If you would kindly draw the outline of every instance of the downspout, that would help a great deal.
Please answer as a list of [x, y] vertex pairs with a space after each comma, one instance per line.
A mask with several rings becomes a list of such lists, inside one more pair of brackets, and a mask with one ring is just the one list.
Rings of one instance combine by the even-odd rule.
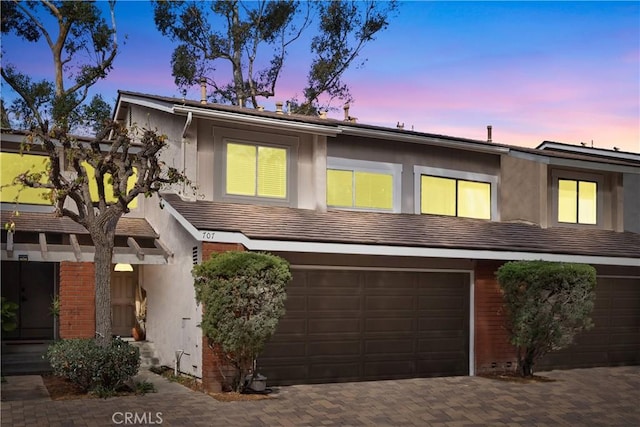
[[[186, 121], [182, 133], [182, 173], [186, 174], [186, 136], [188, 129], [191, 124], [193, 119], [193, 115], [191, 111], [188, 111]], [[186, 184], [184, 181], [182, 184], [182, 191], [183, 197], [186, 193]]]

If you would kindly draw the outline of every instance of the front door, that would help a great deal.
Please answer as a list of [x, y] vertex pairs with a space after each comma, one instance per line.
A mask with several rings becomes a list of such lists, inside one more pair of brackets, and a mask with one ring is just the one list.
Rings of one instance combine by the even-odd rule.
[[113, 272], [111, 279], [111, 301], [112, 323], [112, 333], [117, 336], [128, 337], [132, 337], [132, 329], [135, 325], [135, 299], [137, 283], [137, 271], [131, 272]]
[[3, 333], [3, 338], [11, 339], [30, 340], [53, 339], [54, 329], [54, 319], [51, 308], [55, 293], [56, 263], [50, 263], [23, 261], [2, 261], [1, 277], [2, 281], [2, 296], [18, 304], [17, 319], [18, 326], [14, 331]]

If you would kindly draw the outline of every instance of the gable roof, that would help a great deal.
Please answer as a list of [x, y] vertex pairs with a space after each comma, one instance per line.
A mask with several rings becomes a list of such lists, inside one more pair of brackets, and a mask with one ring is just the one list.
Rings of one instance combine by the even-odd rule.
[[435, 250], [434, 255], [441, 249], [442, 257], [446, 257], [444, 250], [461, 250], [470, 251], [480, 259], [484, 256], [481, 252], [490, 251], [494, 257], [504, 256], [506, 260], [514, 253], [544, 254], [601, 257], [634, 265], [640, 265], [640, 234], [585, 228], [568, 228], [558, 227], [543, 229], [538, 226], [519, 222], [495, 222], [465, 218], [430, 215], [400, 214], [330, 210], [324, 212], [302, 209], [204, 201], [184, 201], [178, 195], [166, 194], [164, 198], [171, 213], [199, 240], [207, 240], [206, 235], [216, 241], [215, 232], [219, 233], [218, 239], [237, 238], [239, 243], [263, 242], [262, 246], [269, 247], [268, 242], [289, 242], [368, 246], [385, 248], [389, 255], [409, 253], [401, 248], [426, 248]]

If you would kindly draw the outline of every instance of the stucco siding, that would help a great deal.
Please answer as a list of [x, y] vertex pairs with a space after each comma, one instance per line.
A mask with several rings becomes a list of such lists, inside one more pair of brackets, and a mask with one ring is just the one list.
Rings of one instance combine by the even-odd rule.
[[640, 233], [640, 174], [623, 174], [623, 194], [624, 216], [623, 220], [624, 224], [624, 231]]
[[544, 227], [547, 225], [546, 211], [546, 198], [547, 180], [546, 165], [534, 161], [521, 159], [503, 155], [501, 162], [500, 201], [501, 221], [523, 221], [538, 224]]
[[181, 371], [198, 377], [202, 376], [202, 352], [200, 347], [202, 340], [201, 330], [197, 326], [201, 320], [201, 307], [196, 304], [191, 270], [193, 266], [192, 251], [194, 246], [200, 246], [166, 210], [160, 210], [155, 197], [149, 201], [156, 203], [154, 208], [148, 206], [147, 219], [159, 233], [162, 240], [174, 254], [166, 265], [143, 266], [140, 278], [141, 283], [147, 292], [147, 339], [155, 344], [161, 364], [171, 366], [175, 363], [175, 351], [184, 350], [180, 365]]

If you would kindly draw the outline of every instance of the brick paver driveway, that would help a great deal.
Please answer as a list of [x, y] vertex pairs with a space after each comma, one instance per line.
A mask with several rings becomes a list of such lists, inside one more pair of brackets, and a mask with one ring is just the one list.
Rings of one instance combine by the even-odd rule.
[[542, 374], [555, 382], [525, 384], [505, 382], [478, 377], [457, 377], [357, 383], [294, 386], [278, 388], [267, 400], [224, 403], [156, 377], [158, 392], [142, 396], [61, 401], [12, 395], [9, 387], [3, 387], [2, 426], [103, 426], [128, 425], [199, 426], [320, 426], [328, 425], [357, 426], [445, 425], [449, 426], [502, 425], [640, 426], [640, 367], [619, 367], [546, 372]]

